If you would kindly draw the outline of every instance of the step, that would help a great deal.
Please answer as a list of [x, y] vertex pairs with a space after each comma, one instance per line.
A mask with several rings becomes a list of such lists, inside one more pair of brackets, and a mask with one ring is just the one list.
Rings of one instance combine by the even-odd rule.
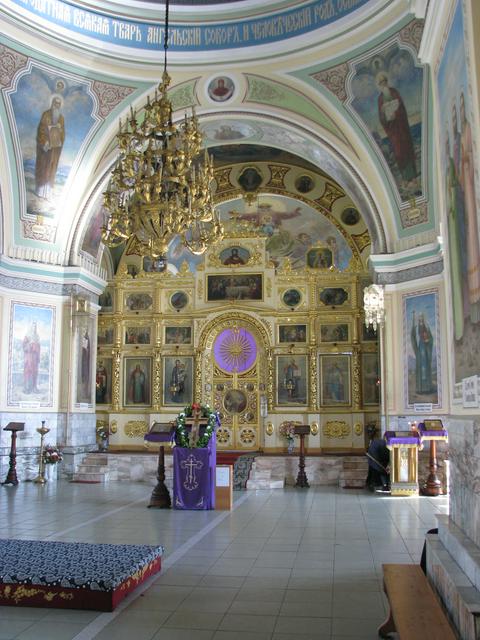
[[339, 481], [339, 486], [342, 488], [356, 488], [361, 489], [365, 488], [365, 478], [359, 479], [348, 479], [340, 478]]
[[109, 480], [109, 473], [75, 473], [72, 479], [73, 481], [82, 482], [97, 482], [104, 483]]
[[77, 472], [84, 473], [104, 473], [108, 472], [109, 468], [107, 465], [101, 465], [89, 464], [90, 462], [86, 464], [82, 462], [78, 467]]

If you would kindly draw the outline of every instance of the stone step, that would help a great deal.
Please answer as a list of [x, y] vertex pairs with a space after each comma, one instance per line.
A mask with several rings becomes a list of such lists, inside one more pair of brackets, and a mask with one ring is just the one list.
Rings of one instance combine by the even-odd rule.
[[109, 480], [109, 473], [75, 473], [72, 479], [73, 481], [82, 482], [98, 482], [103, 483]]
[[82, 473], [104, 473], [108, 472], [109, 467], [106, 465], [99, 465], [91, 464], [91, 460], [86, 463], [81, 463], [78, 467], [77, 472]]
[[339, 486], [342, 488], [365, 488], [365, 478], [360, 479], [356, 479], [354, 478], [350, 479], [340, 478], [339, 481]]
[[100, 452], [89, 452], [86, 457], [90, 458], [94, 458], [100, 460], [105, 463], [107, 462], [109, 457], [108, 454]]
[[344, 469], [358, 469], [367, 470], [368, 468], [368, 463], [365, 459], [362, 459], [354, 461], [350, 461], [348, 460], [344, 461], [343, 466]]

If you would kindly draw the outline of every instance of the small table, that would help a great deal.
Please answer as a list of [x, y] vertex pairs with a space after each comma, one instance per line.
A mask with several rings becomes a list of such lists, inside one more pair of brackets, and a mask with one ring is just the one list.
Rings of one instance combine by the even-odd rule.
[[418, 485], [418, 453], [421, 443], [419, 434], [415, 431], [386, 431], [385, 436], [387, 448], [392, 452], [390, 464], [391, 468], [391, 496], [397, 495], [401, 496], [418, 495], [419, 490]]
[[309, 486], [308, 480], [305, 471], [305, 436], [310, 434], [310, 425], [294, 425], [294, 433], [300, 437], [299, 469], [297, 477], [295, 487], [308, 488]]
[[417, 427], [422, 443], [427, 440], [430, 444], [429, 469], [429, 475], [426, 482], [421, 489], [421, 494], [429, 496], [437, 496], [442, 495], [442, 482], [437, 474], [438, 466], [436, 451], [436, 445], [437, 441], [448, 441], [448, 433], [443, 427], [441, 420], [436, 419], [434, 420], [426, 420], [422, 423], [418, 423]]

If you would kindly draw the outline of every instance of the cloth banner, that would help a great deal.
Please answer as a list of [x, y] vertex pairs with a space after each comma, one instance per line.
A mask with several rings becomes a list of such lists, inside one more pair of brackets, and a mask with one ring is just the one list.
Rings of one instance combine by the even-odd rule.
[[209, 510], [215, 508], [215, 478], [216, 458], [215, 433], [206, 448], [185, 448], [176, 446], [173, 450], [173, 504], [175, 509], [196, 510]]

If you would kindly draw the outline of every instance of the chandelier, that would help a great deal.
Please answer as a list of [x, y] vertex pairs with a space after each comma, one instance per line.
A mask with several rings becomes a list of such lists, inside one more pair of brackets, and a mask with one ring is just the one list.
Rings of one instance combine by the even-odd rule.
[[164, 67], [162, 79], [151, 102], [149, 96], [143, 110], [142, 120], [132, 108], [124, 123], [120, 120], [117, 137], [120, 154], [111, 175], [109, 183], [104, 195], [104, 204], [108, 217], [102, 232], [102, 240], [107, 246], [115, 247], [134, 237], [139, 252], [154, 259], [166, 259], [168, 245], [174, 237], [179, 236], [183, 244], [195, 255], [203, 254], [209, 245], [221, 240], [224, 231], [214, 206], [212, 188], [214, 173], [212, 157], [205, 150], [202, 162], [201, 153], [203, 139], [193, 107], [191, 116], [177, 125], [172, 123], [172, 105], [167, 95], [171, 79], [167, 71], [169, 0], [165, 1]]

